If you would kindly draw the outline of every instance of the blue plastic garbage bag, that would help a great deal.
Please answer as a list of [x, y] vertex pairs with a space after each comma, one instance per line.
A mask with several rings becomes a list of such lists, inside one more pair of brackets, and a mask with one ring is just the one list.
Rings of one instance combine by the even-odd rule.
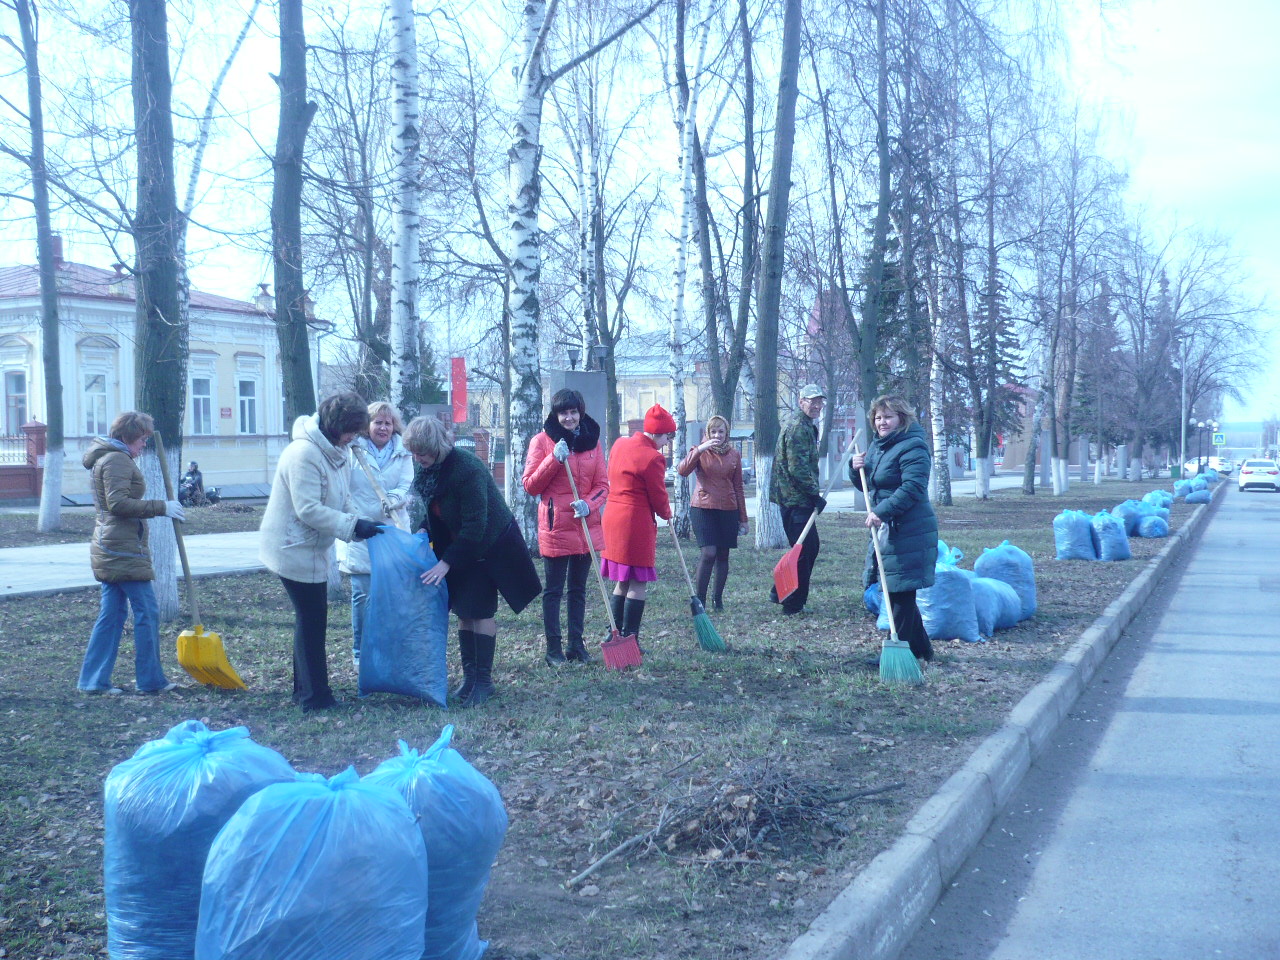
[[1099, 559], [1105, 561], [1121, 561], [1130, 559], [1132, 555], [1122, 519], [1104, 510], [1094, 515], [1093, 524], [1098, 534], [1100, 546]]
[[1082, 511], [1066, 510], [1053, 519], [1053, 526], [1057, 560], [1097, 560], [1097, 555], [1090, 517]]
[[1188, 480], [1177, 480], [1174, 485], [1174, 499], [1183, 498], [1192, 491], [1192, 483]]
[[970, 572], [961, 570], [955, 565], [964, 557], [961, 551], [949, 548], [940, 540], [933, 586], [917, 591], [917, 604], [928, 636], [934, 640], [960, 639], [969, 642], [977, 642], [981, 639], [975, 606]]
[[385, 786], [362, 782], [352, 767], [328, 780], [318, 774], [302, 775], [295, 782], [267, 787], [250, 797], [214, 839], [204, 871], [194, 960], [418, 960], [422, 956], [428, 901], [428, 856], [415, 816], [401, 796]]
[[1006, 582], [992, 578], [982, 577], [975, 577], [975, 586], [980, 583], [988, 590], [994, 592], [998, 601], [998, 605], [994, 628], [1000, 630], [1015, 626], [1021, 618], [1021, 601], [1015, 589]]
[[104, 790], [105, 849], [103, 866], [109, 955], [116, 960], [170, 960], [193, 955], [201, 881], [207, 852], [217, 833], [249, 796], [270, 784], [294, 779], [295, 773], [282, 755], [252, 741], [245, 726], [213, 732], [197, 720], [187, 720], [171, 728], [163, 738], [146, 743], [129, 759], [115, 766], [106, 779]]
[[361, 697], [374, 692], [396, 693], [427, 700], [443, 707], [447, 698], [448, 596], [446, 585], [426, 586], [418, 577], [437, 563], [426, 533], [413, 534], [385, 525], [382, 534], [368, 540], [371, 566], [371, 584], [365, 613], [359, 673], [359, 692]]
[[883, 601], [881, 588], [878, 581], [865, 588], [863, 596], [864, 605], [869, 612], [877, 616], [881, 613], [881, 609]]
[[1161, 507], [1156, 510], [1155, 516], [1156, 516], [1165, 521], [1166, 525], [1167, 525], [1170, 519], [1171, 513], [1169, 507]]
[[1111, 513], [1122, 520], [1127, 536], [1136, 536], [1138, 524], [1143, 516], [1151, 514], [1155, 509], [1150, 504], [1130, 499], [1122, 502], [1112, 509]]
[[994, 548], [987, 548], [975, 562], [974, 569], [978, 576], [1001, 580], [1010, 585], [1018, 595], [1021, 603], [1020, 619], [1026, 619], [1034, 615], [1036, 608], [1036, 588], [1034, 564], [1029, 554], [1006, 540]]
[[1185, 502], [1189, 504], [1206, 504], [1212, 502], [1212, 494], [1206, 489], [1200, 489], [1192, 492], [1185, 497]]
[[1211, 485], [1220, 481], [1221, 477], [1215, 468], [1210, 467], [1206, 469], [1204, 476], [1207, 482]]
[[980, 636], [990, 638], [996, 629], [996, 622], [1000, 612], [1000, 599], [997, 593], [990, 588], [989, 584], [1001, 582], [970, 575], [970, 579], [974, 608]]
[[399, 740], [401, 755], [383, 762], [365, 780], [396, 791], [403, 797], [418, 818], [430, 861], [429, 896], [431, 906], [426, 919], [426, 945], [421, 960], [478, 960], [488, 944], [478, 937], [476, 918], [493, 863], [504, 841], [508, 820], [503, 802], [495, 786], [450, 746], [454, 728], [448, 724], [435, 744], [422, 753]]
[[1139, 524], [1138, 535], [1143, 538], [1160, 538], [1167, 537], [1169, 533], [1169, 527], [1167, 521], [1158, 516], [1143, 517]]
[[1197, 476], [1191, 480], [1191, 491], [1194, 492], [1202, 491], [1207, 489], [1209, 485], [1207, 479], [1203, 476]]

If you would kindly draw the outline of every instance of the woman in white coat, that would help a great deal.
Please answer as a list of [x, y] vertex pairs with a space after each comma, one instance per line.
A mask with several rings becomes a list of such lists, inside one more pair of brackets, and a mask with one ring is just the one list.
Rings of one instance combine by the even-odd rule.
[[[403, 424], [397, 409], [389, 402], [379, 401], [368, 405], [370, 422], [367, 433], [358, 437], [351, 443], [350, 486], [350, 511], [362, 517], [377, 517], [403, 530], [409, 530], [407, 506], [414, 478], [414, 463], [411, 455], [402, 442]], [[353, 641], [353, 661], [358, 668], [362, 643], [364, 616], [369, 592], [371, 569], [368, 547], [364, 541], [355, 540], [345, 544], [340, 563], [340, 570], [350, 576]], [[376, 481], [381, 493], [374, 489], [370, 476]]]

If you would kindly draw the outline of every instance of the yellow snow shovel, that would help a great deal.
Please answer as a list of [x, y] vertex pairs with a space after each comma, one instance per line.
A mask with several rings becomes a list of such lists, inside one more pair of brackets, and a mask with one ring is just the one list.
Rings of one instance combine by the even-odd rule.
[[[212, 632], [205, 632], [202, 624], [195, 587], [186, 552], [180, 523], [174, 519], [173, 524], [191, 610], [192, 628], [181, 632], [177, 639], [177, 658], [180, 665], [197, 681], [225, 689], [247, 689], [245, 684], [228, 660], [220, 636]], [[166, 456], [160, 434], [156, 433], [154, 438], [168, 500], [175, 499]]]

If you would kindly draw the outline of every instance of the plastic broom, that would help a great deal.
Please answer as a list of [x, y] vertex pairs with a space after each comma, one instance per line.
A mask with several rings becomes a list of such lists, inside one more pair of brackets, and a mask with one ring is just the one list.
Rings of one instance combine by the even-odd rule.
[[[894, 614], [887, 587], [887, 582], [878, 538], [874, 529], [871, 536], [883, 598], [890, 626], [890, 638], [883, 641], [879, 664], [881, 680], [887, 683], [902, 683], [917, 685], [924, 683], [924, 675], [917, 660], [908, 643], [899, 639]], [[859, 473], [865, 498], [868, 489], [868, 484], [864, 468], [860, 467]], [[871, 515], [870, 499], [866, 496], [867, 514]]]
[[669, 522], [668, 527], [671, 531], [675, 546], [690, 593], [690, 603], [694, 624], [696, 637], [701, 647], [710, 652], [725, 652], [728, 646], [719, 635], [705, 610], [703, 603], [697, 596], [688, 570], [674, 525]]

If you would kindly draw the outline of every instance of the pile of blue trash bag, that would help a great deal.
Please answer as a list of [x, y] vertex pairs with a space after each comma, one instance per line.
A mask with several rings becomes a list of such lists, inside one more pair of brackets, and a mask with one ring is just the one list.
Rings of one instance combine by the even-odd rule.
[[451, 746], [454, 727], [448, 724], [435, 744], [422, 753], [399, 740], [400, 756], [385, 761], [364, 780], [389, 789], [403, 797], [419, 822], [430, 865], [428, 885], [430, 908], [426, 916], [424, 960], [478, 960], [488, 945], [478, 937], [476, 919], [493, 863], [503, 843], [508, 825], [507, 813], [496, 787]]
[[384, 526], [382, 534], [368, 540], [371, 570], [370, 590], [365, 610], [359, 669], [359, 694], [363, 697], [375, 692], [403, 694], [445, 707], [447, 693], [448, 593], [445, 583], [429, 586], [422, 583], [419, 576], [438, 562], [426, 533], [411, 534], [391, 526]]
[[104, 784], [104, 885], [109, 955], [116, 960], [164, 960], [193, 954], [203, 866], [213, 839], [247, 798], [269, 785], [292, 780], [296, 774], [282, 755], [253, 741], [244, 726], [213, 732], [197, 720], [187, 720], [172, 727], [163, 738], [143, 744], [132, 757], [112, 768]]
[[1090, 516], [1086, 512], [1075, 510], [1065, 510], [1052, 520], [1057, 560], [1087, 560], [1092, 561], [1098, 559], [1098, 544]]
[[1098, 539], [1099, 548], [1098, 559], [1104, 561], [1121, 561], [1131, 559], [1132, 555], [1128, 541], [1124, 521], [1110, 512], [1103, 510], [1094, 515], [1092, 522]]
[[943, 541], [939, 541], [938, 557], [935, 567], [935, 580], [934, 585], [916, 592], [917, 605], [927, 633], [931, 640], [959, 639], [968, 642], [977, 642], [981, 639], [970, 573], [959, 569], [958, 564], [964, 555], [962, 551], [949, 548]]

